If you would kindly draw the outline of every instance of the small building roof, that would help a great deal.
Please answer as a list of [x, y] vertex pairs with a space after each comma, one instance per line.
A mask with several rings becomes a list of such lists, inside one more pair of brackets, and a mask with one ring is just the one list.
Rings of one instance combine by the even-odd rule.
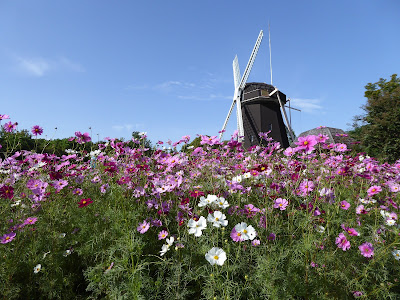
[[[301, 134], [296, 137], [295, 142], [297, 142], [299, 137], [302, 137], [310, 135], [317, 135], [322, 134], [328, 136], [329, 139], [325, 142], [329, 144], [332, 143], [342, 143], [346, 144], [348, 148], [350, 148], [355, 144], [355, 140], [347, 135], [342, 129], [322, 126], [319, 127], [315, 128], [301, 133]], [[297, 145], [293, 143], [292, 142], [291, 147], [296, 147]]]

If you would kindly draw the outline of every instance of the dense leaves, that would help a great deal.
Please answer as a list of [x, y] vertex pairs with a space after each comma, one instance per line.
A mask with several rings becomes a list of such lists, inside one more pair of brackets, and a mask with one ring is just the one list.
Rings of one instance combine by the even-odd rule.
[[369, 155], [383, 159], [392, 162], [400, 158], [400, 78], [397, 77], [397, 74], [393, 74], [389, 81], [381, 78], [377, 83], [370, 83], [366, 85], [365, 97], [367, 98], [367, 103], [363, 107], [365, 115], [355, 117], [353, 136], [360, 140], [365, 150]]

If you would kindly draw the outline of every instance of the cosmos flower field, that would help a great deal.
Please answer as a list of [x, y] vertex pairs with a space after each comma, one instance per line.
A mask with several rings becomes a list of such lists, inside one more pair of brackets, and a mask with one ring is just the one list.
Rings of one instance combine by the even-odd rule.
[[[201, 136], [201, 147], [187, 147], [191, 137], [186, 136], [174, 143], [159, 142], [152, 150], [144, 147], [145, 133], [133, 141], [134, 147], [114, 139], [108, 139], [90, 152], [81, 151], [83, 144], [91, 140], [89, 133], [75, 132], [75, 149], [69, 149], [60, 157], [28, 151], [9, 152], [0, 162], [0, 296], [5, 299], [355, 299], [398, 299], [400, 292], [400, 233], [398, 220], [400, 197], [400, 162], [382, 164], [370, 157], [351, 152], [345, 144], [328, 144], [326, 135], [301, 137], [294, 148], [283, 149], [265, 133], [259, 133], [266, 143], [244, 150], [234, 134], [229, 141], [220, 142], [216, 137]], [[16, 130], [11, 121], [1, 126], [11, 141]], [[32, 128], [32, 135], [40, 135], [44, 130], [37, 125]]]

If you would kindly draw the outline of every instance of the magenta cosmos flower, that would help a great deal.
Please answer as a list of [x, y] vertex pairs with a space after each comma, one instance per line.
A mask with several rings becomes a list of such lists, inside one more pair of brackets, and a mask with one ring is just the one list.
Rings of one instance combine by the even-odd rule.
[[43, 133], [43, 129], [40, 126], [36, 125], [32, 127], [31, 131], [33, 135], [38, 136], [36, 135], [41, 135]]
[[365, 257], [372, 257], [374, 254], [374, 248], [371, 243], [366, 242], [359, 246], [359, 250], [360, 250], [362, 255]]
[[373, 196], [373, 195], [377, 194], [382, 191], [382, 188], [379, 186], [374, 186], [370, 187], [367, 191], [369, 197]]
[[82, 199], [80, 200], [82, 201], [78, 202], [79, 208], [85, 207], [94, 202], [90, 199], [92, 198], [88, 198], [86, 199]]
[[341, 201], [340, 204], [341, 209], [344, 209], [345, 210], [349, 209], [350, 205], [347, 201]]
[[288, 201], [286, 199], [278, 198], [274, 201], [274, 208], [279, 208], [281, 210], [285, 210], [288, 205]]
[[5, 244], [10, 242], [15, 238], [16, 234], [17, 233], [12, 232], [7, 234], [6, 234], [1, 237], [0, 238], [0, 243]]
[[351, 246], [349, 241], [347, 240], [346, 236], [342, 233], [340, 233], [338, 237], [336, 239], [335, 243], [337, 244], [338, 248], [340, 248], [344, 251], [348, 250]]
[[0, 188], [0, 197], [7, 199], [12, 199], [14, 196], [14, 189], [13, 187], [8, 185], [5, 185]]
[[80, 131], [76, 131], [78, 132], [75, 132], [75, 136], [77, 137], [76, 142], [77, 140], [77, 143], [81, 144], [91, 141], [91, 137], [90, 137], [89, 133], [86, 132], [82, 134]]

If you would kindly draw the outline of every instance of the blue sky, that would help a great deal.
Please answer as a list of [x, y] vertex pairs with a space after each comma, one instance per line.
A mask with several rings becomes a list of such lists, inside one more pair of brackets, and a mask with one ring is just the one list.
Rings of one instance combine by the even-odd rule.
[[[354, 115], [362, 113], [361, 106], [365, 104], [364, 85], [399, 72], [400, 26], [400, 1], [395, 1], [209, 1], [100, 1], [96, 0], [78, 1], [4, 1], [0, 2], [0, 114], [9, 114], [12, 121], [19, 122], [19, 129], [28, 129], [37, 124], [43, 127], [46, 138], [61, 138], [73, 136], [75, 131], [91, 132], [94, 140], [108, 136], [130, 138], [132, 131], [146, 131], [153, 142], [170, 139], [175, 141], [186, 135], [194, 137], [198, 134], [218, 135], [231, 104], [234, 91], [232, 61], [237, 53], [241, 72], [244, 70], [260, 30], [264, 30], [264, 38], [248, 81], [270, 83], [268, 37], [268, 21], [271, 25], [273, 84], [292, 99], [292, 106], [300, 108], [302, 112], [292, 111], [292, 126], [297, 134], [321, 125], [348, 129]], [[235, 114], [232, 114], [227, 130], [227, 138], [236, 128]]]

